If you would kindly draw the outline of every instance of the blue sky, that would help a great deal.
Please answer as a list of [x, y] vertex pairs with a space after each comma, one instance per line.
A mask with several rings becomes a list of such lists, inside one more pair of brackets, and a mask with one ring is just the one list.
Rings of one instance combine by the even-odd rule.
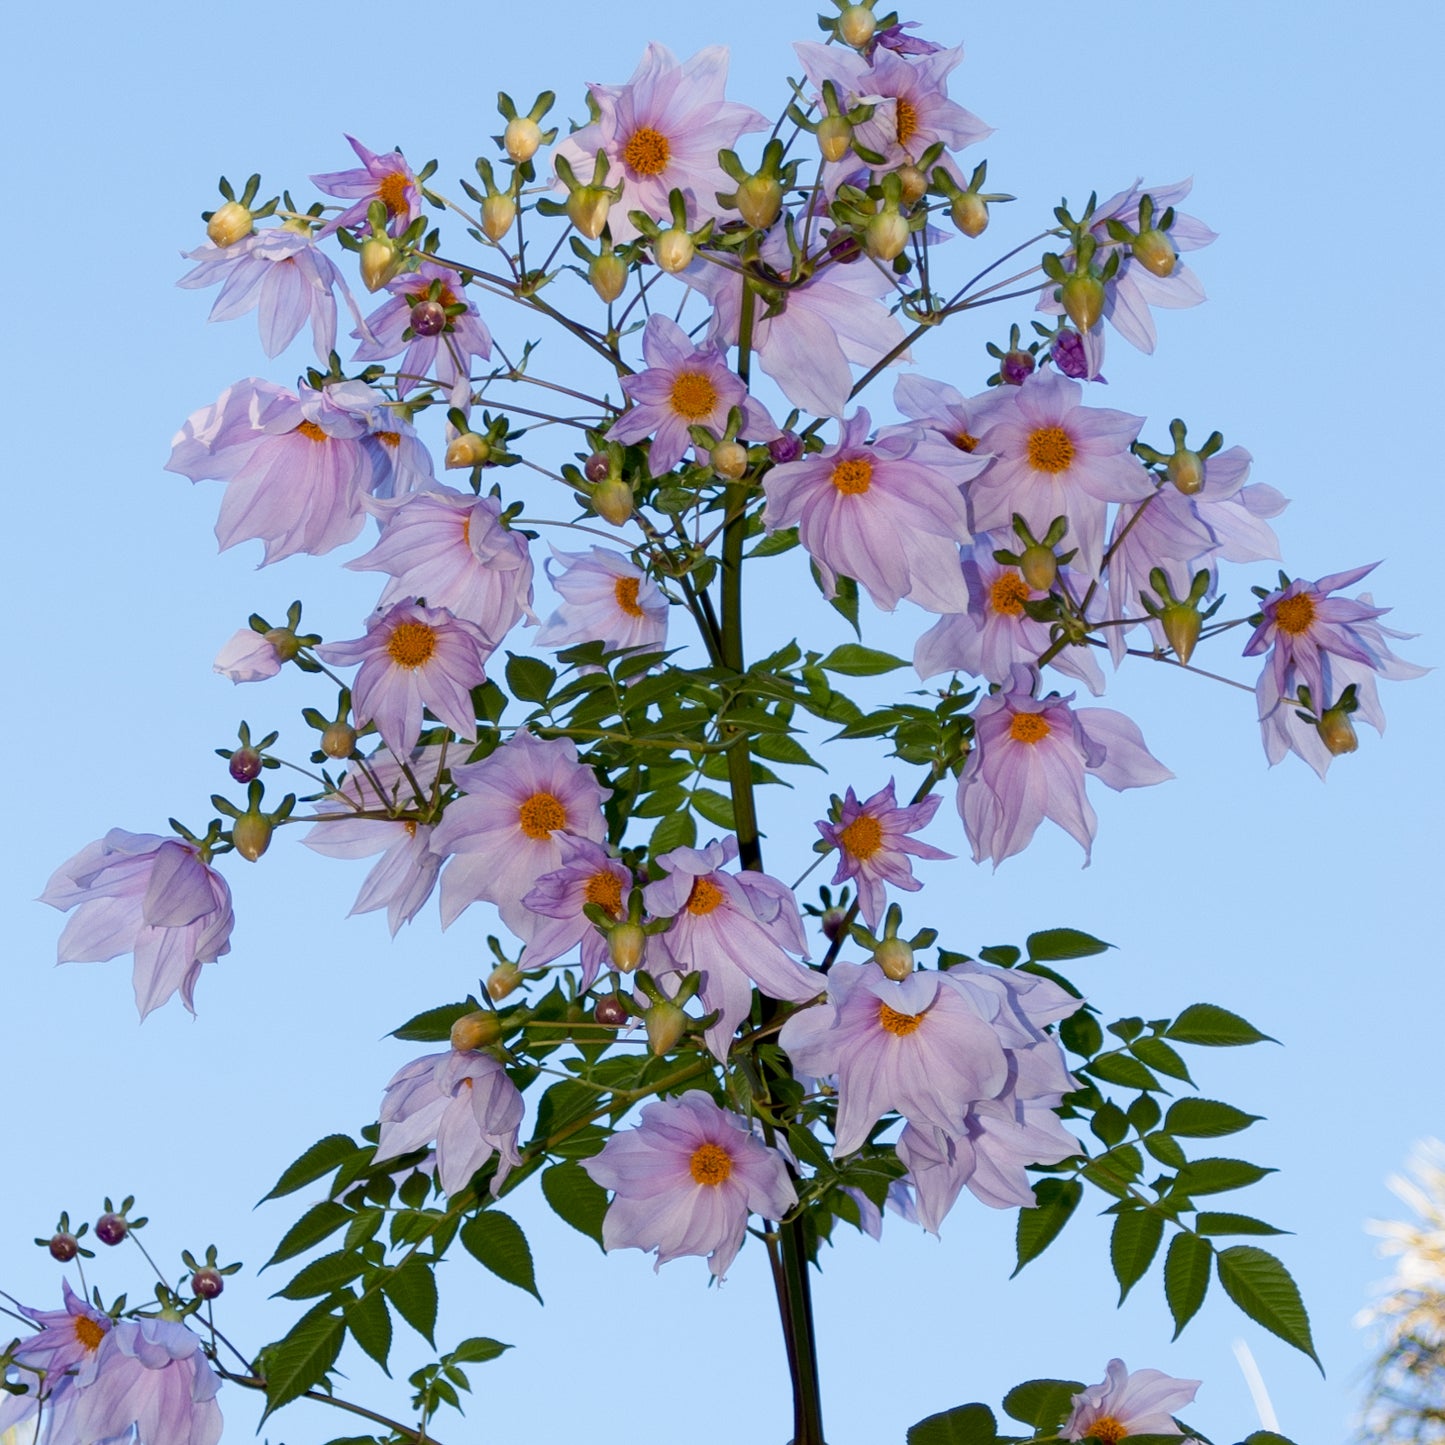
[[[13, 767], [3, 878], [7, 965], [0, 1074], [9, 1103], [10, 1184], [0, 1199], [1, 1287], [41, 1305], [58, 1292], [57, 1268], [29, 1243], [62, 1207], [93, 1214], [103, 1193], [140, 1195], [153, 1253], [206, 1246], [258, 1265], [289, 1221], [284, 1208], [250, 1206], [311, 1139], [373, 1118], [382, 1083], [411, 1051], [380, 1037], [415, 1010], [463, 992], [483, 968], [481, 916], [441, 934], [430, 914], [391, 944], [378, 915], [343, 923], [362, 871], [315, 858], [284, 837], [259, 867], [227, 864], [240, 919], [231, 955], [201, 978], [195, 1022], [174, 1004], [137, 1027], [125, 962], [50, 969], [60, 918], [32, 902], [54, 865], [112, 826], [160, 832], [168, 815], [203, 823], [237, 719], [283, 727], [311, 694], [297, 680], [241, 691], [210, 673], [213, 653], [252, 609], [276, 615], [298, 594], [331, 637], [355, 636], [375, 581], [303, 557], [258, 573], [253, 545], [214, 556], [216, 488], [161, 472], [171, 434], [188, 413], [249, 373], [287, 382], [306, 359], [299, 349], [268, 370], [249, 320], [207, 329], [208, 297], [173, 288], [220, 175], [263, 171], [267, 193], [350, 163], [342, 131], [464, 175], [500, 126], [491, 97], [558, 90], [558, 114], [580, 116], [583, 81], [624, 81], [649, 37], [684, 55], [717, 40], [734, 45], [733, 97], [772, 110], [794, 40], [814, 37], [813, 13], [754, 1], [628, 17], [568, 0], [543, 8], [441, 3], [410, 16], [373, 3], [260, 13], [157, 4], [137, 13], [87, 3], [10, 22], [11, 256], [12, 575], [19, 600], [5, 753]], [[817, 1285], [831, 1445], [873, 1445], [935, 1408], [999, 1394], [1032, 1373], [1099, 1379], [1110, 1355], [1206, 1382], [1191, 1418], [1220, 1442], [1257, 1425], [1229, 1347], [1241, 1336], [1254, 1348], [1286, 1434], [1315, 1445], [1343, 1445], [1366, 1346], [1349, 1321], [1384, 1272], [1361, 1223], [1396, 1206], [1382, 1183], [1417, 1136], [1445, 1131], [1437, 1056], [1444, 988], [1438, 963], [1439, 675], [1382, 690], [1391, 726], [1319, 783], [1297, 759], [1267, 770], [1247, 696], [1157, 668], [1122, 672], [1105, 701], [1132, 714], [1177, 781], [1101, 803], [1094, 865], [1053, 832], [994, 874], [962, 861], [923, 872], [946, 937], [965, 948], [1071, 923], [1119, 945], [1076, 975], [1102, 1009], [1158, 1017], [1203, 998], [1243, 1012], [1286, 1045], [1200, 1059], [1200, 1088], [1268, 1117], [1239, 1143], [1247, 1156], [1281, 1170], [1239, 1203], [1297, 1234], [1279, 1244], [1309, 1303], [1328, 1381], [1214, 1294], [1175, 1346], [1156, 1279], [1115, 1313], [1103, 1221], [1084, 1221], [1010, 1285], [1012, 1217], [960, 1206], [936, 1243], [893, 1222], [882, 1245], [840, 1238]], [[1154, 359], [1112, 343], [1102, 404], [1224, 432], [1294, 504], [1278, 523], [1290, 572], [1309, 577], [1384, 558], [1370, 585], [1417, 662], [1437, 662], [1438, 387], [1434, 337], [1417, 322], [1427, 244], [1441, 222], [1432, 91], [1440, 25], [1434, 6], [1391, 0], [1374, 6], [1218, 4], [1107, 15], [1074, 7], [918, 6], [926, 35], [967, 45], [952, 94], [991, 124], [989, 184], [1022, 197], [976, 245], [984, 257], [1038, 228], [1060, 197], [1195, 176], [1191, 209], [1222, 234], [1195, 262], [1211, 303], [1163, 318]], [[511, 1206], [532, 1237], [546, 1309], [461, 1263], [447, 1266], [445, 1322], [519, 1347], [478, 1372], [478, 1404], [444, 1439], [783, 1438], [785, 1379], [762, 1261], [746, 1249], [721, 1291], [690, 1261], [654, 1273], [636, 1252], [604, 1259], [524, 1191]], [[982, 345], [1027, 316], [1001, 310], [918, 351], [919, 369], [974, 391], [984, 375]], [[829, 615], [782, 573], [751, 618], [756, 649], [796, 614], [823, 640], [840, 640]], [[234, 1334], [254, 1347], [289, 1318], [248, 1274], [227, 1292]], [[808, 780], [769, 821], [776, 857], [802, 853], [826, 792]], [[268, 1438], [305, 1445], [344, 1431], [301, 1405], [267, 1427]], [[146, 1293], [136, 1261], [108, 1255], [97, 1278], [107, 1292]], [[866, 640], [905, 651], [923, 617], [870, 619]], [[225, 1393], [230, 1439], [250, 1429], [248, 1404]], [[860, 752], [859, 788], [879, 785], [887, 766]], [[1252, 682], [1254, 665], [1220, 651], [1220, 669]], [[929, 836], [962, 853], [956, 822]]]

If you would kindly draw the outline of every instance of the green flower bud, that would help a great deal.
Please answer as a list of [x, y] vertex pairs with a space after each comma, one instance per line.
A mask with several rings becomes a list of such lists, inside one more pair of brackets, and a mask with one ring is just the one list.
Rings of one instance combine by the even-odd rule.
[[390, 239], [373, 235], [361, 243], [359, 263], [362, 281], [369, 292], [377, 292], [398, 275], [405, 259]]
[[236, 851], [247, 860], [254, 862], [267, 850], [273, 833], [273, 824], [270, 818], [253, 809], [239, 816], [235, 821], [232, 831], [232, 840]]
[[906, 246], [909, 233], [909, 223], [896, 209], [885, 209], [872, 217], [867, 224], [864, 238], [865, 246], [869, 254], [879, 260], [890, 261], [902, 253]]
[[628, 267], [610, 248], [591, 260], [588, 270], [588, 278], [596, 294], [606, 303], [610, 304], [622, 294], [628, 280]]
[[1058, 575], [1058, 560], [1053, 550], [1039, 543], [1034, 543], [1024, 549], [1020, 556], [1019, 565], [1024, 581], [1032, 590], [1048, 592], [1053, 588]]
[[1167, 471], [1169, 479], [1182, 494], [1193, 495], [1201, 491], [1205, 478], [1205, 463], [1199, 453], [1181, 448], [1168, 458]]
[[486, 196], [481, 208], [481, 229], [488, 238], [499, 243], [512, 227], [516, 216], [516, 203], [510, 195], [495, 192]]
[[826, 116], [819, 122], [816, 133], [818, 145], [824, 160], [830, 162], [840, 161], [847, 155], [851, 147], [852, 135], [852, 126], [844, 116], [835, 114]]
[[1337, 706], [1326, 711], [1316, 724], [1316, 729], [1323, 743], [1332, 756], [1339, 756], [1357, 751], [1358, 738], [1347, 711]]
[[639, 966], [645, 956], [646, 934], [639, 924], [624, 920], [608, 931], [607, 938], [609, 953], [613, 966], [620, 972], [631, 972]]
[[632, 489], [626, 481], [617, 477], [609, 477], [593, 488], [591, 495], [591, 501], [594, 511], [613, 526], [620, 526], [626, 523], [633, 514], [634, 500]]
[[355, 729], [344, 720], [332, 722], [323, 732], [320, 745], [321, 751], [328, 757], [340, 760], [350, 758], [355, 751], [357, 736]]
[[710, 454], [710, 462], [715, 473], [724, 480], [735, 481], [741, 478], [747, 471], [748, 459], [746, 448], [735, 440], [726, 440], [713, 447]]
[[1201, 632], [1203, 618], [1192, 604], [1185, 602], [1167, 604], [1160, 612], [1159, 620], [1167, 640], [1181, 663], [1189, 663]]
[[837, 22], [837, 33], [844, 43], [857, 50], [863, 49], [874, 36], [877, 26], [876, 18], [870, 6], [852, 3], [843, 10]]
[[500, 1001], [512, 993], [523, 981], [522, 972], [515, 962], [503, 962], [494, 967], [486, 981], [486, 989], [489, 996], [495, 1001]]
[[665, 999], [660, 999], [653, 1002], [643, 1015], [650, 1051], [657, 1058], [670, 1051], [682, 1038], [686, 1030], [688, 1019], [684, 1011], [674, 1003]]
[[250, 210], [239, 202], [233, 200], [225, 203], [212, 214], [207, 225], [207, 237], [215, 245], [221, 248], [229, 247], [252, 233], [254, 226], [254, 219]]
[[606, 225], [612, 201], [611, 193], [604, 187], [587, 185], [574, 188], [566, 201], [566, 215], [580, 234], [591, 240], [598, 239]]
[[479, 1009], [463, 1016], [454, 1023], [450, 1032], [450, 1045], [452, 1049], [463, 1052], [485, 1048], [497, 1042], [503, 1033], [499, 1016], [491, 1009]]
[[540, 147], [542, 134], [539, 124], [528, 116], [515, 117], [507, 123], [503, 136], [503, 144], [508, 156], [514, 163], [521, 164], [531, 159]]
[[491, 453], [491, 444], [485, 436], [470, 432], [459, 433], [449, 444], [445, 455], [444, 466], [449, 469], [463, 469], [483, 465], [489, 460]]
[[914, 952], [912, 947], [905, 941], [895, 936], [887, 937], [875, 948], [873, 957], [886, 976], [895, 981], [899, 981], [909, 976], [914, 969]]
[[740, 183], [736, 195], [736, 206], [745, 221], [756, 229], [762, 230], [772, 225], [780, 213], [783, 196], [782, 186], [776, 177], [754, 173]]
[[695, 256], [695, 243], [688, 231], [681, 227], [673, 227], [664, 231], [657, 237], [653, 247], [655, 259], [662, 270], [670, 274], [676, 274], [686, 269]]
[[1177, 262], [1177, 255], [1167, 233], [1152, 227], [1132, 238], [1131, 249], [1133, 258], [1153, 274], [1162, 278], [1170, 276], [1174, 272]]
[[950, 209], [951, 219], [960, 231], [971, 238], [977, 238], [987, 227], [990, 219], [987, 203], [976, 192], [966, 191], [955, 197]]
[[1073, 273], [1061, 286], [1059, 299], [1070, 319], [1081, 333], [1089, 331], [1099, 320], [1102, 315], [1105, 301], [1105, 287], [1099, 279], [1086, 273]]

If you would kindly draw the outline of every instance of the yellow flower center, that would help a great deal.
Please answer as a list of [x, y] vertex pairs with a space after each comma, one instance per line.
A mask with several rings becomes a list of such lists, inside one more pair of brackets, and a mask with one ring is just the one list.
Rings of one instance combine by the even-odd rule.
[[437, 634], [435, 629], [426, 623], [414, 620], [400, 622], [393, 630], [386, 645], [386, 652], [398, 666], [412, 670], [417, 669], [427, 663], [435, 652]]
[[688, 422], [696, 422], [712, 414], [718, 403], [718, 395], [714, 383], [704, 372], [684, 371], [677, 375], [670, 390], [669, 400], [673, 411]]
[[670, 160], [670, 145], [667, 137], [654, 129], [644, 126], [635, 131], [628, 141], [623, 152], [623, 160], [626, 166], [637, 174], [645, 176], [656, 176], [666, 169]]
[[94, 1352], [105, 1337], [106, 1331], [101, 1324], [87, 1316], [82, 1315], [73, 1317], [73, 1327], [76, 1340], [89, 1352]]
[[905, 147], [918, 128], [918, 113], [912, 102], [902, 97], [898, 97], [895, 105], [896, 138], [898, 145]]
[[834, 468], [830, 479], [837, 490], [844, 495], [856, 495], [866, 492], [871, 486], [872, 467], [870, 462], [863, 458], [852, 458], [839, 462]]
[[615, 917], [620, 917], [622, 913], [622, 881], [610, 871], [601, 871], [589, 876], [585, 886], [585, 903], [599, 905]]
[[732, 1170], [732, 1160], [724, 1147], [713, 1143], [704, 1143], [693, 1152], [690, 1162], [690, 1171], [697, 1184], [713, 1187], [719, 1186], [730, 1177]]
[[989, 593], [989, 606], [996, 613], [1011, 616], [1021, 616], [1024, 612], [1024, 602], [1028, 599], [1029, 589], [1020, 577], [1012, 573], [1005, 573], [992, 584]]
[[540, 792], [532, 795], [521, 804], [519, 810], [519, 825], [526, 836], [539, 841], [550, 837], [551, 833], [566, 826], [567, 816], [564, 805], [550, 793]]
[[295, 430], [313, 442], [324, 442], [330, 439], [328, 434], [316, 424], [309, 420], [303, 420]]
[[1036, 470], [1056, 475], [1068, 469], [1075, 455], [1074, 443], [1066, 431], [1057, 425], [1037, 429], [1030, 434], [1028, 441], [1028, 457], [1031, 466]]
[[1089, 1434], [1104, 1445], [1114, 1445], [1127, 1436], [1128, 1432], [1122, 1423], [1112, 1416], [1105, 1416], [1094, 1422], [1089, 1428]]
[[878, 1015], [879, 1023], [883, 1030], [896, 1036], [903, 1037], [915, 1032], [921, 1025], [922, 1015], [908, 1014], [897, 1011], [880, 1001]]
[[1034, 745], [1046, 738], [1051, 732], [1051, 727], [1041, 714], [1030, 712], [1021, 712], [1014, 715], [1009, 728], [1009, 735], [1013, 740]]
[[967, 453], [972, 453], [978, 445], [979, 439], [965, 430], [955, 434], [953, 441], [955, 447]]
[[692, 885], [685, 907], [689, 913], [699, 916], [705, 915], [716, 909], [724, 900], [723, 892], [718, 886], [706, 878], [698, 876]]
[[400, 433], [393, 431], [383, 431], [375, 434], [378, 441], [389, 448], [395, 450], [399, 447], [400, 437]]
[[395, 216], [405, 213], [408, 209], [408, 201], [407, 192], [409, 183], [406, 175], [398, 170], [387, 174], [379, 183], [376, 194], [385, 206], [389, 216]]
[[462, 539], [464, 546], [470, 548], [470, 536], [471, 516], [470, 512], [463, 518]]
[[1314, 620], [1316, 611], [1313, 599], [1306, 594], [1299, 594], [1281, 601], [1276, 607], [1274, 613], [1274, 620], [1278, 629], [1291, 636], [1297, 636], [1308, 631]]
[[409, 837], [415, 838], [417, 829], [417, 821], [408, 819], [410, 820], [403, 820], [403, 825]]
[[883, 846], [883, 830], [880, 822], [871, 815], [861, 814], [840, 831], [839, 840], [845, 850], [861, 861], [866, 861]]
[[640, 579], [633, 577], [620, 577], [615, 580], [614, 592], [618, 607], [626, 616], [641, 617], [645, 616], [644, 610], [638, 603]]

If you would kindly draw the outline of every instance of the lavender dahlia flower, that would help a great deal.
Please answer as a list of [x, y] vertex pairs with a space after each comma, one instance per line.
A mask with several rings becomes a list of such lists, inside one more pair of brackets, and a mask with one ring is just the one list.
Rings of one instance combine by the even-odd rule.
[[[20, 1393], [6, 1393], [0, 1397], [0, 1435], [28, 1418], [45, 1403], [55, 1412], [72, 1388], [75, 1376], [97, 1352], [114, 1325], [109, 1316], [93, 1308], [63, 1280], [63, 1309], [47, 1311], [21, 1307], [23, 1313], [38, 1326], [36, 1333], [18, 1341], [12, 1357], [17, 1368], [9, 1385], [23, 1387]], [[42, 1384], [48, 1396], [46, 1403], [40, 1400]]]
[[608, 650], [638, 649], [657, 650], [665, 645], [669, 602], [654, 581], [622, 554], [595, 545], [588, 552], [563, 552], [553, 547], [553, 556], [564, 568], [554, 575], [548, 567], [548, 577], [563, 602], [539, 628], [535, 640], [538, 646], [556, 649], [597, 640]]
[[549, 963], [580, 946], [582, 966], [579, 987], [588, 990], [610, 958], [606, 937], [583, 911], [588, 904], [595, 905], [618, 923], [627, 915], [627, 901], [635, 880], [630, 870], [600, 843], [562, 833], [557, 837], [563, 862], [557, 871], [542, 876], [521, 901], [536, 917], [525, 952], [525, 966], [530, 968]]
[[108, 960], [124, 952], [134, 953], [133, 983], [141, 1018], [179, 991], [186, 1008], [194, 1014], [193, 991], [202, 966], [229, 952], [233, 917], [229, 890], [223, 878], [204, 862], [195, 846], [180, 839], [130, 833], [114, 828], [101, 840], [89, 845], [54, 872], [39, 900], [63, 911], [76, 910], [58, 941], [58, 962]]
[[1201, 1382], [1174, 1378], [1155, 1370], [1128, 1371], [1122, 1360], [1115, 1358], [1108, 1363], [1105, 1381], [1089, 1387], [1072, 1397], [1073, 1408], [1062, 1429], [1063, 1439], [1078, 1441], [1091, 1438], [1111, 1445], [1132, 1435], [1183, 1435], [1172, 1413], [1192, 1402]]
[[796, 1204], [797, 1197], [782, 1156], [753, 1136], [745, 1119], [721, 1108], [702, 1092], [690, 1091], [680, 1097], [653, 1102], [641, 1109], [641, 1123], [632, 1131], [612, 1135], [600, 1153], [581, 1163], [595, 1183], [614, 1192], [603, 1222], [603, 1240], [606, 1250], [632, 1247], [657, 1252], [657, 1266], [684, 1255], [708, 1256], [711, 1273], [721, 1280], [743, 1243], [750, 1213], [776, 1222]]
[[378, 155], [348, 134], [347, 140], [363, 164], [358, 168], [310, 176], [312, 183], [325, 193], [355, 202], [327, 223], [320, 234], [328, 235], [343, 227], [358, 227], [365, 224], [371, 202], [380, 200], [387, 213], [387, 231], [397, 237], [422, 214], [420, 186], [415, 175], [399, 151]]
[[282, 667], [282, 659], [268, 636], [247, 627], [238, 630], [221, 649], [213, 663], [213, 671], [228, 678], [235, 684], [265, 680], [278, 675]]

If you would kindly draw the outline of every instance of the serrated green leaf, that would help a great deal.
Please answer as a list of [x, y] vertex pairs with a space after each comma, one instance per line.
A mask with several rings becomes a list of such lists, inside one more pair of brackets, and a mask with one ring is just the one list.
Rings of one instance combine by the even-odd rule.
[[481, 1212], [461, 1227], [459, 1237], [464, 1248], [493, 1273], [505, 1281], [531, 1294], [541, 1303], [541, 1297], [536, 1288], [534, 1266], [529, 1246], [521, 1227], [509, 1216], [499, 1211], [489, 1209]]
[[1168, 1109], [1164, 1125], [1167, 1132], [1177, 1136], [1196, 1138], [1221, 1137], [1242, 1131], [1261, 1118], [1220, 1102], [1201, 1098], [1185, 1098], [1177, 1101]]
[[1142, 1158], [1136, 1146], [1126, 1144], [1113, 1148], [1106, 1153], [1088, 1161], [1081, 1171], [1084, 1177], [1101, 1189], [1117, 1198], [1123, 1198], [1128, 1193], [1129, 1187], [1139, 1176], [1142, 1171]]
[[1186, 1008], [1170, 1025], [1166, 1031], [1166, 1037], [1182, 1042], [1211, 1047], [1229, 1047], [1246, 1045], [1264, 1041], [1278, 1042], [1261, 1032], [1241, 1017], [1215, 1005], [1200, 1003]]
[[1184, 1166], [1187, 1161], [1181, 1146], [1168, 1134], [1156, 1132], [1145, 1136], [1142, 1142], [1149, 1154], [1161, 1163], [1176, 1170]]
[[435, 1346], [434, 1331], [438, 1308], [437, 1286], [433, 1272], [421, 1258], [413, 1256], [393, 1271], [384, 1279], [382, 1287], [399, 1314], [431, 1344]]
[[1294, 1442], [1274, 1432], [1263, 1430], [1254, 1432], [1243, 1441], [1241, 1445], [1296, 1445]]
[[664, 817], [651, 834], [649, 848], [653, 859], [677, 847], [690, 847], [695, 845], [697, 836], [695, 819], [690, 811], [684, 810]]
[[345, 1307], [345, 1320], [346, 1326], [361, 1348], [389, 1374], [388, 1360], [392, 1339], [392, 1324], [388, 1308], [380, 1290], [374, 1289], [364, 1292], [359, 1298]]
[[1121, 1143], [1129, 1134], [1129, 1123], [1122, 1109], [1111, 1102], [1106, 1102], [1094, 1113], [1090, 1126], [1092, 1131], [1107, 1148]]
[[1035, 961], [1054, 962], [1091, 956], [1107, 951], [1112, 945], [1081, 931], [1070, 928], [1055, 928], [1032, 933], [1025, 942], [1029, 957]]
[[285, 1170], [271, 1190], [263, 1197], [263, 1201], [284, 1196], [321, 1177], [357, 1153], [358, 1145], [344, 1134], [331, 1134], [311, 1146]]
[[816, 761], [802, 744], [793, 737], [780, 734], [770, 734], [755, 739], [751, 745], [751, 750], [755, 755], [780, 764], [820, 768], [824, 765]]
[[549, 1087], [538, 1102], [536, 1127], [534, 1137], [539, 1140], [587, 1117], [602, 1103], [602, 1097], [597, 1090], [579, 1081], [564, 1080]]
[[278, 1409], [320, 1383], [337, 1358], [345, 1335], [345, 1326], [341, 1316], [330, 1313], [327, 1305], [320, 1305], [307, 1312], [283, 1339], [267, 1347], [263, 1353], [266, 1384], [266, 1408], [262, 1417], [263, 1421]]
[[1166, 1075], [1193, 1084], [1192, 1078], [1184, 1061], [1171, 1046], [1158, 1037], [1147, 1036], [1137, 1038], [1130, 1043], [1130, 1052], [1150, 1068]]
[[1202, 1235], [1245, 1235], [1268, 1236], [1283, 1235], [1289, 1233], [1250, 1216], [1230, 1212], [1202, 1211], [1197, 1214], [1194, 1225], [1196, 1232]]
[[359, 1255], [339, 1249], [325, 1255], [303, 1267], [274, 1297], [299, 1300], [330, 1294], [349, 1283], [363, 1272], [365, 1264]]
[[327, 1237], [351, 1219], [351, 1212], [333, 1201], [323, 1201], [306, 1211], [286, 1233], [263, 1269], [302, 1253]]
[[555, 669], [538, 659], [509, 653], [505, 668], [505, 675], [508, 689], [516, 699], [524, 701], [541, 702], [546, 701], [556, 677]]
[[[859, 622], [860, 595], [857, 583], [851, 578], [839, 575], [834, 578], [834, 595], [827, 599], [830, 604], [849, 624], [857, 635], [861, 637]], [[821, 576], [815, 563], [811, 565], [812, 575], [820, 590], [823, 590]]]
[[889, 653], [855, 644], [843, 644], [833, 650], [817, 664], [826, 671], [845, 676], [871, 676], [885, 674], [908, 666], [908, 662]]
[[343, 1249], [353, 1250], [374, 1236], [387, 1216], [381, 1207], [368, 1206], [357, 1211], [352, 1217], [343, 1239]]
[[1140, 1094], [1130, 1104], [1127, 1111], [1127, 1122], [1141, 1137], [1147, 1134], [1158, 1125], [1161, 1115], [1160, 1105], [1152, 1094]]
[[790, 550], [799, 544], [798, 528], [794, 526], [776, 530], [768, 534], [761, 540], [746, 554], [748, 558], [776, 555]]
[[1175, 1191], [1189, 1196], [1225, 1192], [1248, 1186], [1276, 1171], [1241, 1160], [1214, 1157], [1190, 1161], [1180, 1169]]
[[1082, 1185], [1076, 1180], [1044, 1179], [1035, 1186], [1036, 1206], [1019, 1210], [1016, 1239], [1017, 1261], [1015, 1275], [1030, 1261], [1042, 1253], [1059, 1234], [1077, 1207], [1083, 1193]]
[[1115, 1276], [1120, 1283], [1120, 1304], [1152, 1263], [1162, 1239], [1164, 1217], [1151, 1209], [1133, 1209], [1117, 1215], [1111, 1235], [1110, 1256]]
[[909, 1428], [906, 1435], [907, 1445], [994, 1445], [998, 1439], [996, 1421], [991, 1410], [982, 1404], [970, 1403], [928, 1417]]
[[607, 1207], [607, 1195], [576, 1162], [569, 1161], [549, 1167], [541, 1176], [541, 1189], [548, 1203], [556, 1214], [575, 1229], [596, 1241], [602, 1248], [602, 1223]]
[[1009, 1391], [1003, 1401], [1003, 1408], [1011, 1418], [1034, 1427], [1038, 1431], [1055, 1432], [1072, 1409], [1072, 1396], [1085, 1390], [1084, 1382], [1041, 1379], [1022, 1383]]
[[449, 1039], [451, 1027], [460, 1018], [481, 1007], [476, 999], [470, 998], [461, 1002], [437, 1006], [417, 1014], [392, 1032], [391, 1036], [400, 1040], [418, 1042], [441, 1042]]
[[1000, 967], [1012, 967], [1022, 956], [1021, 950], [1011, 945], [992, 945], [983, 947], [979, 951], [979, 957], [983, 962]]
[[696, 812], [709, 822], [730, 832], [736, 827], [732, 801], [728, 796], [708, 789], [697, 789], [691, 796], [691, 805]]
[[1104, 1046], [1103, 1030], [1094, 1014], [1085, 1009], [1080, 1009], [1073, 1014], [1060, 1021], [1058, 1028], [1060, 1039], [1071, 1052], [1087, 1058], [1092, 1057]]
[[1163, 1271], [1165, 1296], [1175, 1327], [1175, 1340], [1200, 1307], [1207, 1293], [1214, 1253], [1208, 1242], [1189, 1232], [1180, 1232], [1174, 1237], [1167, 1252]]
[[463, 1341], [449, 1354], [448, 1359], [458, 1363], [477, 1363], [488, 1362], [495, 1359], [512, 1346], [487, 1337], [472, 1337]]
[[1136, 1059], [1126, 1053], [1106, 1053], [1095, 1058], [1083, 1066], [1080, 1071], [1110, 1083], [1141, 1090], [1154, 1090], [1160, 1087], [1158, 1081], [1148, 1069]]
[[1231, 1299], [1247, 1316], [1303, 1353], [1322, 1369], [1313, 1345], [1307, 1314], [1294, 1281], [1285, 1267], [1276, 1257], [1256, 1247], [1237, 1245], [1216, 1252], [1216, 1269], [1220, 1283]]

